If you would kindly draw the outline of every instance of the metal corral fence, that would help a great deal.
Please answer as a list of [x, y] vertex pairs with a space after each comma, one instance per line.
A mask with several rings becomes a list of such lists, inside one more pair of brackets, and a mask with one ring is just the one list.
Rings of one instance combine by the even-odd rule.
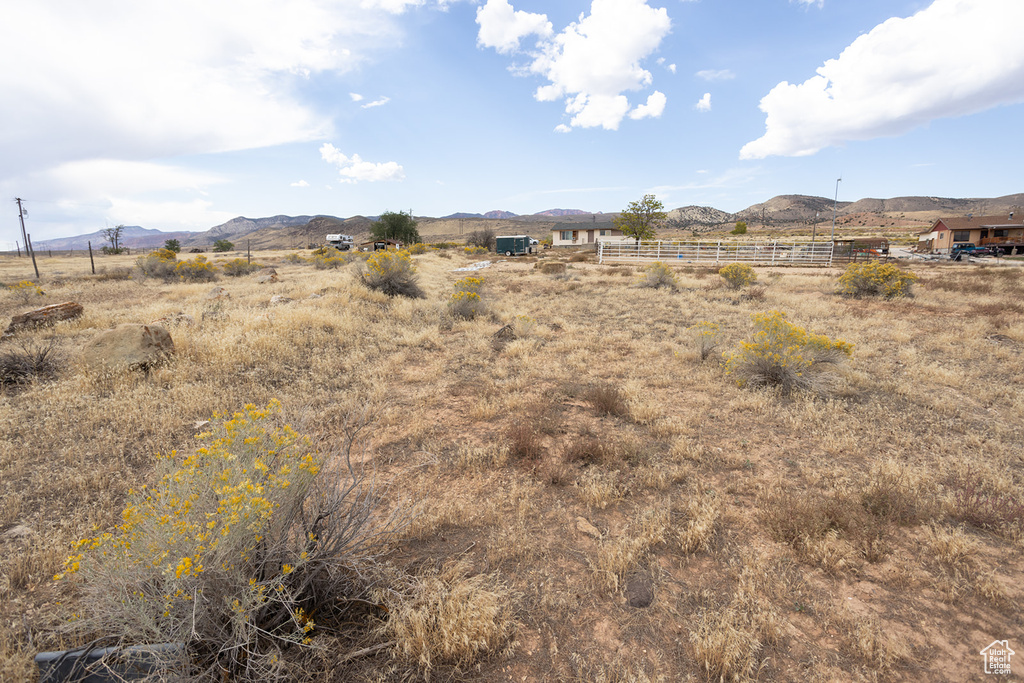
[[723, 264], [738, 262], [772, 265], [828, 266], [833, 264], [834, 255], [838, 255], [832, 242], [789, 241], [757, 242], [647, 241], [633, 242], [599, 240], [597, 246], [598, 262], [693, 262]]

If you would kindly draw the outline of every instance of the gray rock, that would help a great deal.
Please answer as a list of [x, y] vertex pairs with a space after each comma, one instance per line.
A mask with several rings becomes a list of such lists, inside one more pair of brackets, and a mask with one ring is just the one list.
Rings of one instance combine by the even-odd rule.
[[88, 368], [99, 371], [120, 368], [147, 370], [151, 367], [167, 359], [175, 350], [170, 333], [162, 325], [147, 325], [131, 323], [126, 323], [100, 333], [84, 346], [81, 357], [83, 362]]
[[214, 288], [208, 292], [205, 298], [207, 300], [216, 300], [221, 299], [230, 298], [230, 293], [228, 293], [224, 287], [219, 286]]

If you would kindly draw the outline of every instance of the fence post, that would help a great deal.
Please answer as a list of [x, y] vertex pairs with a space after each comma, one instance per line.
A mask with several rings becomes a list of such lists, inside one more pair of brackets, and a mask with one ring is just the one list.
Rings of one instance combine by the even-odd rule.
[[38, 268], [36, 261], [34, 249], [32, 247], [31, 239], [30, 235], [26, 235], [26, 244], [28, 253], [31, 257], [37, 281], [40, 279]]
[[93, 251], [91, 247], [91, 239], [88, 243], [88, 251], [90, 259], [92, 274], [95, 275], [95, 265], [93, 255]]

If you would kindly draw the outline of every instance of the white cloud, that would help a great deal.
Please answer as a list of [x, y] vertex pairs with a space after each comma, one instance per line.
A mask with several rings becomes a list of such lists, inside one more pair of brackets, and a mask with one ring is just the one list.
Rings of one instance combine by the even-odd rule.
[[144, 162], [139, 162], [108, 159], [67, 162], [40, 174], [40, 179], [45, 185], [53, 188], [62, 195], [73, 200], [82, 200], [92, 197], [108, 197], [112, 195], [129, 195], [172, 190], [185, 190], [202, 191], [211, 185], [226, 182], [223, 177], [210, 173], [194, 171], [183, 167]]
[[0, 63], [19, 66], [0, 70], [0, 179], [67, 161], [100, 157], [142, 160], [179, 155], [239, 150], [323, 138], [332, 132], [331, 120], [295, 94], [309, 76], [322, 72], [345, 73], [359, 66], [371, 52], [391, 43], [398, 31], [393, 14], [424, 2], [403, 0], [232, 0], [123, 3], [119, 0], [94, 0], [87, 4], [55, 1], [16, 3], [7, 8], [0, 29]]
[[674, 63], [670, 63], [672, 64], [668, 64], [667, 68], [671, 73], [675, 74], [677, 70], [677, 65]]
[[476, 23], [480, 26], [478, 34], [478, 44], [484, 47], [492, 47], [500, 53], [511, 53], [519, 48], [519, 41], [524, 37], [534, 34], [542, 38], [549, 37], [553, 32], [552, 25], [547, 19], [546, 15], [517, 11], [505, 0], [488, 0], [485, 6], [477, 9]]
[[858, 38], [835, 59], [828, 60], [813, 77], [798, 85], [782, 82], [761, 99], [760, 108], [766, 115], [766, 134], [744, 146], [739, 154], [742, 159], [763, 158], [772, 155], [797, 156], [813, 154], [825, 147], [853, 141], [902, 134], [933, 119], [971, 114], [999, 105], [1024, 101], [1024, 44], [1018, 30], [1024, 23], [1024, 4], [1018, 0], [937, 0], [929, 7], [908, 18], [891, 18]]
[[728, 69], [713, 70], [709, 69], [696, 72], [697, 77], [707, 81], [715, 81], [730, 80], [735, 78], [735, 73]]
[[[565, 112], [572, 117], [567, 127], [600, 127], [615, 130], [630, 110], [628, 98], [622, 93], [650, 87], [653, 76], [640, 66], [640, 62], [656, 50], [670, 29], [671, 23], [666, 10], [652, 8], [643, 0], [592, 0], [590, 16], [584, 15], [554, 36], [545, 15], [517, 13], [506, 0], [489, 0], [477, 13], [478, 44], [506, 53], [518, 51], [520, 41], [528, 35], [537, 36], [536, 47], [526, 52], [532, 61], [528, 66], [516, 71], [544, 76], [550, 83], [536, 89], [535, 98], [540, 101], [565, 101]], [[659, 100], [655, 99], [642, 106], [652, 111]]]
[[706, 112], [711, 110], [711, 93], [705, 93], [701, 99], [694, 105], [694, 108], [702, 112]]
[[324, 143], [320, 148], [321, 157], [328, 163], [337, 166], [339, 170], [339, 180], [344, 183], [355, 183], [361, 181], [371, 182], [382, 181], [399, 181], [404, 179], [405, 175], [403, 167], [392, 161], [382, 163], [364, 162], [358, 154], [354, 154], [350, 157], [346, 155], [329, 143]]
[[820, 8], [824, 6], [824, 0], [790, 0], [790, 2], [796, 2], [807, 6], [816, 5]]
[[386, 96], [382, 96], [382, 97], [378, 99], [361, 105], [361, 108], [365, 109], [377, 107], [387, 104], [390, 100], [390, 98]]
[[661, 116], [667, 103], [667, 99], [665, 95], [659, 91], [654, 91], [649, 97], [645, 105], [639, 105], [629, 113], [630, 118], [636, 120], [649, 117], [657, 118]]
[[358, 93], [349, 93], [350, 98], [354, 102], [359, 102], [363, 100], [364, 100], [364, 96]]
[[300, 181], [293, 182], [289, 185], [292, 187], [309, 187], [309, 183], [303, 179], [298, 180]]

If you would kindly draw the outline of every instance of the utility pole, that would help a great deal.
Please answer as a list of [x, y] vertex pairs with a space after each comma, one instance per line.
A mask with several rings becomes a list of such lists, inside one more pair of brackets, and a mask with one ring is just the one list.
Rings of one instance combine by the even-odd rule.
[[841, 177], [836, 180], [836, 189], [835, 194], [833, 214], [832, 223], [832, 231], [831, 240], [834, 244], [835, 223], [836, 219], [837, 203], [839, 183], [840, 183], [842, 179]]
[[[24, 217], [27, 212], [22, 206], [22, 198], [14, 198], [18, 206], [20, 224], [23, 236], [23, 243], [27, 245], [27, 235], [24, 222]], [[19, 253], [20, 256], [20, 250]]]
[[816, 226], [819, 218], [820, 212], [816, 210], [815, 217], [812, 232], [812, 244], [815, 240], [816, 236]]

